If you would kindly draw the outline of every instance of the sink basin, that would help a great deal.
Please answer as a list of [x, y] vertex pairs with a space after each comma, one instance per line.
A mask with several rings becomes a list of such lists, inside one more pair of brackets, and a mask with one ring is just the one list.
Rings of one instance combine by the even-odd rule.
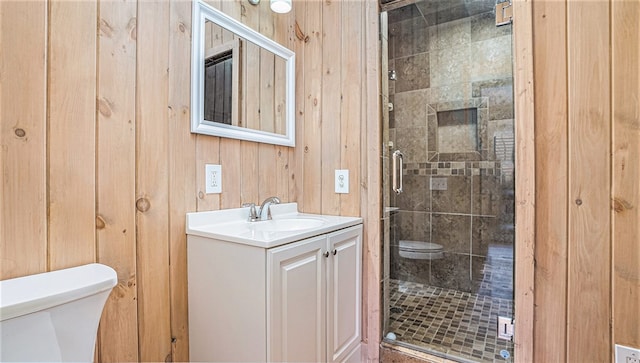
[[298, 231], [315, 228], [322, 226], [325, 222], [324, 220], [313, 218], [288, 218], [284, 219], [275, 219], [267, 221], [249, 222], [250, 224], [249, 228], [255, 231], [274, 232]]
[[250, 211], [248, 207], [210, 211], [187, 213], [186, 230], [188, 235], [201, 237], [265, 248], [270, 248], [344, 228], [362, 223], [362, 219], [357, 217], [336, 216], [300, 213], [297, 209], [297, 203], [284, 203], [271, 206], [273, 220], [252, 222], [248, 221]]

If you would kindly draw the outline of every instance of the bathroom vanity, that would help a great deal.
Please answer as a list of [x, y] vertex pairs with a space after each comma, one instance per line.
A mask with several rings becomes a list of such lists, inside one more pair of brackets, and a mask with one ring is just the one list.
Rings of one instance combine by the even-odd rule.
[[273, 219], [268, 221], [248, 222], [249, 208], [193, 213], [187, 214], [190, 361], [267, 361], [272, 362], [295, 361], [333, 362], [360, 361], [361, 325], [361, 292], [362, 222], [361, 218], [318, 215], [298, 213], [296, 203], [271, 206]]

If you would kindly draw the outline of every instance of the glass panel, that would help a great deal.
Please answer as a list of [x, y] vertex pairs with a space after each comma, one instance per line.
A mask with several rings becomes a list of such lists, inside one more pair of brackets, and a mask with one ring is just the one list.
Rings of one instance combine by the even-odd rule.
[[[382, 125], [384, 142], [382, 175], [383, 224], [383, 325], [385, 342], [406, 344], [435, 355], [485, 362], [513, 360], [513, 342], [497, 338], [497, 316], [513, 317], [514, 177], [514, 129], [511, 25], [495, 27], [494, 1], [421, 0], [401, 7], [399, 2], [389, 1], [382, 7], [392, 9], [381, 14], [382, 92], [383, 105], [389, 104], [388, 112], [383, 112]], [[393, 167], [392, 153], [398, 149], [404, 154], [403, 193], [397, 194], [391, 191]]]

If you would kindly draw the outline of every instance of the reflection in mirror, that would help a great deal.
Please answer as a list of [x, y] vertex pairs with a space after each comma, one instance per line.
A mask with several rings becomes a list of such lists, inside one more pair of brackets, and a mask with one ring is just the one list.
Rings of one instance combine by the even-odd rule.
[[203, 19], [194, 23], [194, 46], [192, 66], [196, 67], [192, 73], [192, 132], [291, 146], [294, 145], [293, 81], [294, 67], [294, 54], [287, 49], [203, 3], [196, 1], [194, 5], [194, 19]]
[[[240, 81], [239, 76], [242, 72], [239, 68], [240, 64], [238, 61], [241, 56], [241, 42], [238, 38], [234, 40], [220, 45], [205, 48], [204, 71], [204, 119], [209, 121], [222, 123], [229, 125], [239, 125], [238, 120], [240, 118], [238, 106], [238, 97]], [[212, 25], [211, 21], [206, 24]]]
[[286, 104], [286, 63], [285, 59], [242, 38], [224, 29], [210, 21], [205, 22], [205, 47], [204, 120], [280, 134], [284, 134], [286, 130], [285, 116]]

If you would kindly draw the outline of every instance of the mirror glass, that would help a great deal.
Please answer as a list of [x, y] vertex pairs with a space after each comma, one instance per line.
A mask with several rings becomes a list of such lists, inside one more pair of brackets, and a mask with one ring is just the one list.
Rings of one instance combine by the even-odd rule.
[[195, 0], [194, 8], [193, 48], [192, 55], [192, 119], [191, 132], [289, 146], [294, 146], [294, 66], [295, 60], [292, 52], [204, 3]]

